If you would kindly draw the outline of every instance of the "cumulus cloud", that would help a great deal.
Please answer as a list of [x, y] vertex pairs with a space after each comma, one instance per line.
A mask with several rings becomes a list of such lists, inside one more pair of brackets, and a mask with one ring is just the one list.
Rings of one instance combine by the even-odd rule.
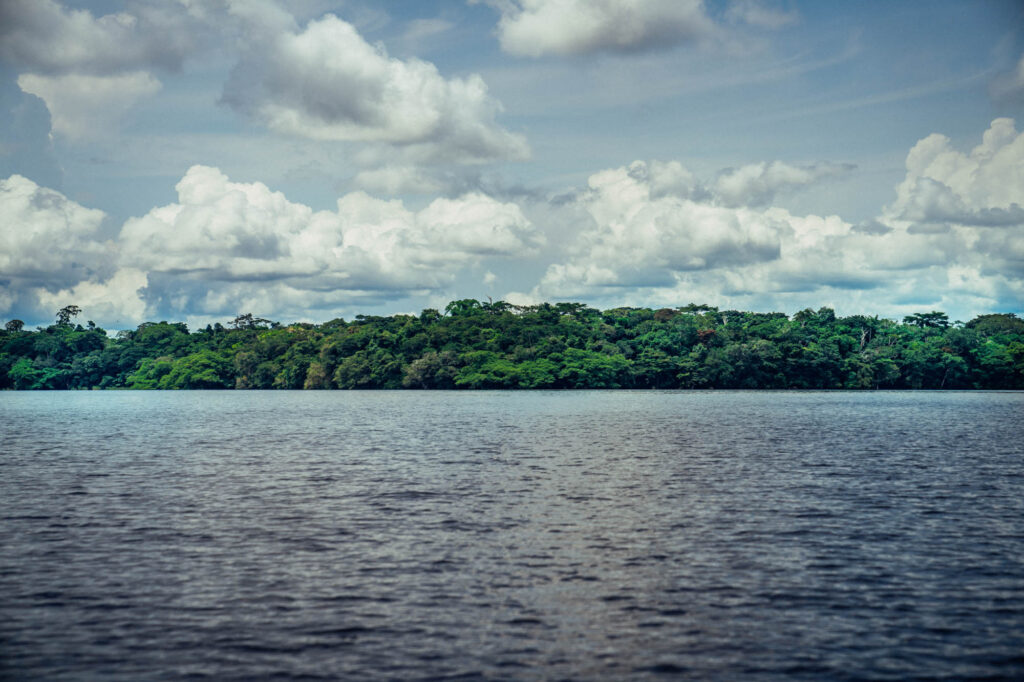
[[101, 211], [84, 207], [58, 192], [42, 187], [18, 174], [0, 181], [0, 222], [4, 227], [0, 232], [0, 276], [13, 282], [11, 286], [66, 287], [103, 273], [115, 258], [110, 249], [98, 238], [105, 214]]
[[72, 303], [81, 307], [91, 319], [103, 320], [105, 324], [113, 324], [117, 327], [129, 327], [146, 318], [150, 311], [145, 302], [140, 296], [140, 292], [147, 284], [146, 272], [132, 268], [119, 269], [108, 278], [101, 280], [93, 279], [85, 280], [67, 288], [56, 291], [39, 290], [35, 299], [37, 307], [45, 311], [55, 311]]
[[771, 203], [778, 192], [814, 183], [822, 179], [840, 175], [852, 169], [851, 165], [821, 164], [817, 165], [797, 167], [778, 161], [770, 163], [764, 162], [746, 165], [736, 169], [728, 169], [719, 175], [713, 185], [713, 191], [725, 206], [763, 206]]
[[253, 116], [278, 132], [319, 140], [382, 143], [407, 148], [422, 160], [451, 160], [465, 162], [525, 158], [529, 152], [524, 139], [501, 128], [494, 122], [501, 104], [488, 94], [486, 84], [477, 74], [462, 78], [444, 79], [433, 64], [417, 59], [401, 60], [389, 57], [383, 47], [368, 44], [352, 25], [330, 14], [309, 23], [302, 32], [284, 31], [258, 50], [245, 53], [224, 89], [223, 100], [237, 110]]
[[50, 110], [54, 132], [79, 139], [103, 132], [140, 98], [155, 94], [162, 87], [152, 70], [173, 71], [180, 69], [185, 59], [207, 41], [211, 29], [190, 12], [184, 3], [135, 4], [130, 12], [119, 12], [97, 17], [87, 10], [68, 9], [51, 0], [9, 0], [0, 4], [0, 58], [22, 70], [17, 82], [23, 91], [40, 97]]
[[995, 119], [981, 143], [967, 154], [953, 148], [948, 138], [935, 134], [920, 141], [907, 155], [907, 175], [897, 188], [897, 199], [874, 219], [854, 225], [837, 216], [795, 215], [782, 207], [765, 205], [772, 192], [842, 171], [842, 166], [797, 167], [779, 163], [755, 164], [720, 175], [704, 186], [678, 164], [641, 162], [591, 175], [587, 189], [567, 196], [590, 220], [529, 295], [533, 299], [575, 298], [619, 304], [625, 302], [664, 305], [695, 300], [750, 307], [822, 305], [907, 312], [925, 305], [954, 310], [982, 310], [1024, 303], [1024, 138], [1009, 119]]
[[707, 37], [714, 33], [715, 26], [706, 13], [703, 2], [698, 0], [509, 0], [491, 3], [501, 12], [498, 34], [503, 50], [514, 55], [537, 57], [548, 54], [573, 55], [604, 51], [617, 52], [640, 52]]
[[338, 199], [336, 210], [317, 211], [261, 184], [233, 182], [217, 168], [194, 165], [177, 184], [178, 201], [126, 221], [116, 239], [105, 241], [99, 236], [106, 216], [18, 175], [0, 181], [0, 222], [17, 228], [0, 232], [0, 312], [45, 319], [57, 308], [72, 302], [87, 308], [92, 318], [130, 325], [150, 316], [202, 317], [232, 315], [241, 310], [257, 310], [264, 314], [324, 316], [322, 311], [439, 292], [451, 285], [462, 268], [475, 268], [490, 259], [535, 256], [544, 240], [517, 205], [472, 192], [457, 198], [438, 198], [417, 212], [409, 209], [400, 201], [379, 199], [357, 190]]
[[[437, 289], [451, 283], [458, 269], [487, 258], [531, 255], [543, 241], [517, 206], [474, 193], [455, 199], [437, 199], [417, 213], [406, 208], [400, 200], [380, 200], [358, 190], [339, 198], [336, 211], [314, 211], [259, 183], [234, 183], [216, 168], [195, 166], [177, 183], [178, 203], [157, 208], [125, 223], [120, 240], [124, 265], [145, 269], [151, 276], [145, 295], [153, 307], [214, 313], [229, 312], [249, 296], [270, 300], [283, 311], [305, 291], [301, 309], [306, 310], [373, 292], [388, 292], [391, 297]], [[276, 291], [281, 300], [256, 291]]]
[[966, 154], [953, 148], [950, 139], [940, 134], [930, 135], [917, 143], [907, 155], [907, 176], [897, 188], [897, 199], [885, 210], [891, 219], [923, 223], [941, 222], [975, 226], [1010, 227], [1024, 225], [1024, 135], [1017, 133], [1012, 118], [995, 119], [983, 136], [982, 143]]
[[551, 291], [578, 287], [571, 284], [572, 279], [585, 286], [608, 287], [664, 286], [670, 284], [675, 272], [739, 265], [778, 258], [780, 228], [771, 216], [744, 209], [731, 209], [670, 194], [658, 195], [669, 177], [685, 190], [692, 186], [681, 165], [635, 162], [629, 166], [600, 172], [589, 177], [588, 190], [577, 199], [592, 219], [591, 227], [583, 231], [574, 249], [580, 257], [574, 262], [552, 266], [542, 284]]
[[[87, 10], [69, 9], [54, 0], [12, 0], [0, 3], [0, 59], [17, 69], [19, 88], [43, 100], [51, 114], [53, 132], [77, 143], [116, 129], [116, 123], [140, 101], [162, 90], [161, 78], [214, 49], [236, 62], [222, 87], [222, 102], [277, 133], [317, 141], [358, 143], [352, 151], [358, 164], [360, 153], [373, 161], [360, 165], [369, 173], [356, 184], [375, 191], [418, 184], [418, 191], [437, 191], [438, 185], [416, 167], [527, 159], [531, 153], [525, 138], [502, 127], [496, 120], [503, 108], [477, 73], [446, 79], [432, 63], [415, 58], [393, 59], [382, 45], [370, 45], [351, 24], [329, 13], [302, 26], [279, 0], [178, 0], [170, 2], [129, 1], [123, 11], [100, 15]], [[411, 45], [448, 27], [441, 20], [414, 21], [401, 44]]]
[[[126, 221], [117, 240], [103, 241], [105, 215], [17, 175], [0, 182], [0, 224], [16, 227], [0, 232], [0, 314], [39, 308], [48, 316], [59, 306], [84, 301], [116, 319], [140, 321], [140, 316], [222, 318], [248, 310], [273, 317], [324, 319], [338, 309], [377, 305], [411, 296], [449, 296], [459, 280], [495, 285], [496, 259], [547, 258], [545, 272], [533, 290], [508, 295], [520, 302], [571, 298], [596, 304], [676, 305], [696, 300], [735, 308], [795, 310], [810, 305], [897, 315], [924, 309], [945, 309], [956, 317], [992, 309], [1015, 309], [1024, 305], [1024, 138], [1009, 119], [996, 119], [974, 149], [962, 151], [941, 135], [926, 136], [907, 153], [906, 176], [896, 189], [895, 199], [874, 218], [854, 224], [834, 215], [797, 215], [764, 197], [827, 176], [835, 167], [762, 163], [720, 173], [703, 182], [677, 161], [642, 161], [592, 174], [585, 185], [544, 202], [521, 196], [522, 205], [474, 191], [452, 198], [438, 198], [418, 210], [356, 190], [341, 197], [332, 210], [315, 210], [257, 182], [234, 182], [216, 167], [194, 166], [177, 183], [178, 200]], [[558, 225], [545, 237], [533, 225]]]
[[175, 71], [193, 50], [202, 32], [178, 3], [138, 5], [130, 12], [120, 12], [97, 17], [87, 10], [67, 9], [53, 0], [5, 0], [0, 6], [0, 57], [38, 74], [56, 75], [70, 72], [95, 75], [108, 75], [151, 66]]
[[154, 94], [162, 88], [160, 82], [144, 70], [122, 74], [105, 76], [74, 74], [52, 76], [33, 74], [22, 74], [17, 81], [22, 91], [37, 96], [45, 102], [51, 116], [53, 131], [74, 139], [100, 136], [106, 133], [111, 122], [123, 114], [141, 98]]
[[656, 199], [667, 196], [673, 196], [684, 199], [693, 198], [706, 193], [692, 173], [677, 161], [664, 162], [656, 160], [645, 162], [636, 162], [630, 165], [627, 170], [629, 177], [636, 181], [637, 186], [646, 186], [650, 192], [650, 197]]
[[145, 308], [136, 291], [145, 281], [139, 272], [117, 271], [118, 253], [117, 244], [101, 239], [101, 229], [106, 216], [102, 211], [85, 207], [53, 190], [42, 187], [17, 174], [0, 181], [0, 224], [5, 226], [0, 232], [0, 313], [39, 319], [50, 318], [54, 311], [70, 303], [88, 306], [90, 314], [98, 319], [141, 319]]
[[881, 219], [896, 229], [912, 233], [940, 235], [956, 247], [949, 254], [949, 263], [975, 273], [973, 277], [959, 276], [960, 287], [983, 281], [991, 289], [998, 280], [1002, 298], [1014, 298], [1019, 305], [1024, 304], [1024, 196], [1024, 134], [1017, 133], [1013, 119], [1000, 118], [993, 121], [982, 137], [981, 143], [966, 153], [955, 149], [947, 137], [937, 134], [930, 135], [917, 143], [908, 154], [906, 162], [907, 174], [898, 187], [895, 201], [884, 209]]

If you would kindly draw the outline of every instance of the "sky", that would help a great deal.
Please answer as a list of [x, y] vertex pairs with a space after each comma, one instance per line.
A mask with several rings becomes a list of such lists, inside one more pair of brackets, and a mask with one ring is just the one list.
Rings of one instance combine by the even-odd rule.
[[517, 303], [579, 301], [595, 307], [713, 305], [726, 309], [793, 312], [809, 307], [889, 317], [939, 309], [963, 321], [984, 313], [1024, 311], [1024, 3], [1008, 1], [592, 0], [0, 0], [0, 320], [21, 319], [29, 326], [51, 324], [58, 309], [73, 304], [107, 329], [132, 328], [144, 321], [226, 322], [243, 313], [286, 322], [417, 312], [465, 297]]

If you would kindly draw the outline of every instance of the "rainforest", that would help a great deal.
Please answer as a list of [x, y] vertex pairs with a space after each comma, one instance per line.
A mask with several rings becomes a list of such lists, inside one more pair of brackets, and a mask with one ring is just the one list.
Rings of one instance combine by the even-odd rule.
[[588, 388], [729, 389], [1024, 389], [1024, 321], [1013, 313], [981, 315], [967, 322], [950, 321], [945, 313], [934, 311], [906, 316], [902, 321], [863, 315], [838, 317], [831, 308], [805, 309], [794, 314], [745, 312], [694, 304], [660, 309], [624, 307], [601, 311], [576, 302], [519, 306], [508, 303], [465, 299], [450, 302], [443, 311], [427, 308], [418, 315], [364, 316], [313, 323], [282, 324], [248, 314], [192, 331], [182, 322], [148, 322], [113, 335], [91, 323], [75, 323], [82, 310], [74, 305], [59, 310], [54, 324], [30, 332], [19, 319], [8, 321], [0, 334], [0, 388], [26, 390], [55, 389], [577, 389]]

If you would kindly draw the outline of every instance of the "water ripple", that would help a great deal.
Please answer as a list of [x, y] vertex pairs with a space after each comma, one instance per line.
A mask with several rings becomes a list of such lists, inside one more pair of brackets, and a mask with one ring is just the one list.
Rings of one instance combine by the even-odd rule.
[[1024, 668], [1024, 459], [1018, 431], [1024, 395], [1011, 393], [715, 393], [621, 391], [561, 393], [0, 393], [0, 679], [235, 680], [724, 679], [1021, 679]]

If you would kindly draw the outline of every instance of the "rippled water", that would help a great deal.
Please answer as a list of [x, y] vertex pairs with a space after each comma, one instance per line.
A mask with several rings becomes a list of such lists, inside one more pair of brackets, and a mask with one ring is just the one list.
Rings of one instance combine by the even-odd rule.
[[18, 679], [595, 679], [696, 678], [806, 679], [1019, 678], [1024, 676], [1024, 393], [819, 393], [618, 391], [482, 393], [358, 392], [0, 393], [0, 676]]

